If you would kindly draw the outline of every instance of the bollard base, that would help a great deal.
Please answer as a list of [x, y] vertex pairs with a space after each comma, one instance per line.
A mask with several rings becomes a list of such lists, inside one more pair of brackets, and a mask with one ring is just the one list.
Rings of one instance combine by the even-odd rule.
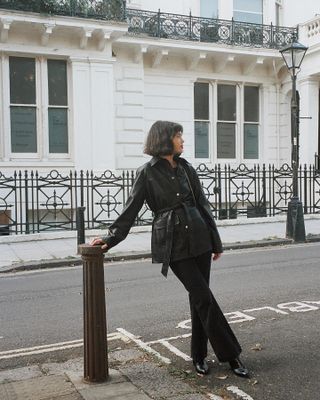
[[286, 229], [286, 237], [294, 240], [294, 242], [305, 242], [306, 238], [304, 218], [303, 208], [302, 204], [297, 197], [293, 197], [288, 204], [287, 220]]

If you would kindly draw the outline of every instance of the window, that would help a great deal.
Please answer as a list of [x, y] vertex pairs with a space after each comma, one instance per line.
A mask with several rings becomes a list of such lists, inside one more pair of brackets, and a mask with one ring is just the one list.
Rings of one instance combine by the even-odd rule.
[[236, 85], [218, 85], [218, 112], [217, 135], [217, 158], [236, 158], [236, 139], [235, 135], [236, 127]]
[[201, 17], [208, 18], [218, 18], [218, 0], [201, 0], [200, 5], [200, 13]]
[[37, 153], [37, 131], [36, 102], [36, 81], [35, 60], [31, 58], [14, 57], [10, 57], [9, 61], [10, 75], [10, 109], [11, 131], [11, 151], [14, 153]]
[[[10, 93], [11, 150], [12, 153], [36, 154], [39, 150], [39, 143], [47, 144], [44, 153], [48, 155], [58, 153], [67, 154], [69, 150], [68, 137], [68, 105], [67, 82], [67, 65], [65, 60], [39, 60], [34, 58], [18, 57], [9, 57]], [[43, 118], [47, 112], [49, 118]], [[39, 127], [43, 127], [41, 134]], [[45, 88], [46, 84], [48, 88], [48, 92]]]
[[48, 60], [48, 82], [49, 104], [48, 110], [49, 132], [49, 153], [68, 153], [68, 110], [67, 103], [68, 105], [67, 94], [67, 77], [66, 62], [62, 60]]
[[209, 84], [207, 83], [196, 82], [194, 85], [194, 117], [195, 121], [194, 125], [195, 135], [195, 158], [209, 158], [209, 97]]
[[243, 159], [257, 159], [259, 156], [259, 88], [255, 87], [245, 86], [244, 89], [244, 150]]
[[195, 158], [204, 158], [214, 160], [226, 160], [238, 162], [242, 162], [246, 160], [258, 160], [260, 156], [259, 151], [259, 132], [260, 104], [259, 100], [260, 96], [260, 90], [258, 86], [241, 85], [221, 83], [201, 82], [194, 83], [194, 110], [195, 154]]
[[263, 22], [263, 0], [233, 0], [234, 10], [233, 14], [233, 18], [237, 21], [260, 24], [264, 23]]

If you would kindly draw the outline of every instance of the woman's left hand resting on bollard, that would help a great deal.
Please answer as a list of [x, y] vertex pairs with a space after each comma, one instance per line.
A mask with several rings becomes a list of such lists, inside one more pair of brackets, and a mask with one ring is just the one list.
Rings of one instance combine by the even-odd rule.
[[93, 238], [90, 242], [89, 244], [92, 246], [94, 246], [101, 245], [101, 249], [106, 250], [107, 250], [108, 247], [106, 243], [100, 238]]

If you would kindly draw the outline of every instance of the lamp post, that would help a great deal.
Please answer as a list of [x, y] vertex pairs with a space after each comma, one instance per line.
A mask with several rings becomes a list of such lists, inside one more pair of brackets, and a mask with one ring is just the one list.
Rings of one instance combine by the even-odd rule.
[[293, 174], [292, 183], [292, 196], [288, 204], [286, 231], [286, 237], [291, 238], [296, 242], [302, 242], [306, 239], [304, 219], [303, 209], [301, 201], [299, 200], [298, 189], [299, 148], [299, 134], [298, 123], [299, 125], [298, 115], [297, 92], [296, 87], [297, 73], [299, 72], [302, 61], [308, 48], [297, 42], [293, 42], [293, 43], [280, 50], [280, 52], [284, 60], [292, 79], [291, 119], [291, 134], [292, 156], [292, 170]]

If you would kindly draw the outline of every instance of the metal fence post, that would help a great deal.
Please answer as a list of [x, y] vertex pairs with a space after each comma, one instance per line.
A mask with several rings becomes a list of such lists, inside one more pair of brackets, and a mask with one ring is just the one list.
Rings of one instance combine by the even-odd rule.
[[85, 242], [85, 232], [84, 219], [84, 215], [85, 207], [80, 206], [80, 207], [77, 208], [76, 213], [76, 217], [77, 237], [77, 243], [78, 245], [86, 243]]
[[82, 257], [83, 263], [83, 283], [84, 327], [84, 382], [103, 382], [107, 380], [108, 376], [107, 334], [106, 323], [106, 311], [105, 298], [104, 275], [103, 263], [104, 255], [100, 246], [91, 246], [87, 244], [79, 245], [79, 251]]

